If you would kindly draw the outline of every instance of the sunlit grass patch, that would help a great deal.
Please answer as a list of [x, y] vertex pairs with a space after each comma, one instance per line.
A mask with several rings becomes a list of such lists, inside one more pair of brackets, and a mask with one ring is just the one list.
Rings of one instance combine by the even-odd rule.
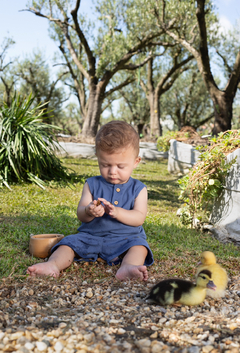
[[[27, 183], [12, 185], [12, 192], [7, 189], [0, 189], [0, 260], [0, 277], [15, 276], [25, 278], [26, 268], [30, 265], [44, 260], [32, 257], [28, 251], [30, 234], [57, 233], [67, 235], [75, 233], [80, 224], [76, 215], [77, 207], [85, 180], [89, 177], [99, 174], [97, 160], [79, 159], [62, 159], [63, 164], [74, 172], [75, 177], [72, 181], [71, 187], [62, 185], [49, 183], [44, 191], [36, 185]], [[160, 272], [166, 276], [194, 276], [200, 253], [204, 250], [209, 250], [214, 252], [221, 263], [227, 268], [230, 273], [235, 274], [239, 269], [239, 248], [231, 244], [224, 245], [214, 238], [210, 234], [187, 228], [180, 223], [176, 213], [180, 205], [178, 198], [179, 189], [176, 177], [168, 173], [166, 160], [160, 161], [148, 161], [140, 164], [133, 173], [133, 177], [137, 178], [147, 185], [149, 195], [148, 204], [148, 213], [144, 224], [144, 228], [151, 248], [154, 254], [155, 264], [149, 268], [150, 276]], [[77, 276], [77, 278], [87, 278], [88, 281], [103, 280], [115, 274], [117, 267], [111, 267], [112, 272], [108, 272], [109, 266], [96, 263], [87, 266], [82, 263], [75, 266], [74, 264], [64, 272], [64, 276]]]

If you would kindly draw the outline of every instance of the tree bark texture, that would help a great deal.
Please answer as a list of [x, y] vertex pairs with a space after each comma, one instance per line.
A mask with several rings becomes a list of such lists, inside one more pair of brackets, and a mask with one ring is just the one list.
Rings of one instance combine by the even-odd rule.
[[215, 119], [214, 126], [212, 131], [213, 135], [217, 135], [221, 132], [226, 131], [231, 129], [232, 114], [233, 96], [227, 96], [226, 93], [222, 92], [218, 90], [218, 91], [209, 93], [211, 94], [211, 97], [214, 104], [214, 113]]
[[162, 136], [162, 130], [160, 122], [160, 115], [159, 98], [156, 93], [157, 92], [153, 90], [148, 94], [148, 98], [150, 109], [150, 134], [152, 137], [161, 136]]
[[99, 123], [101, 111], [104, 95], [101, 88], [100, 87], [100, 82], [97, 86], [93, 83], [92, 83], [89, 88], [89, 93], [88, 108], [86, 117], [83, 124], [82, 133], [83, 137], [95, 137], [98, 130]]
[[154, 87], [153, 74], [153, 59], [150, 59], [147, 65], [147, 78], [148, 76], [147, 83], [147, 89], [145, 89], [145, 92], [147, 92], [147, 97], [149, 102], [150, 110], [150, 135], [153, 136], [160, 136], [162, 135], [162, 131], [160, 123], [159, 101], [159, 99], [158, 91], [156, 91]]

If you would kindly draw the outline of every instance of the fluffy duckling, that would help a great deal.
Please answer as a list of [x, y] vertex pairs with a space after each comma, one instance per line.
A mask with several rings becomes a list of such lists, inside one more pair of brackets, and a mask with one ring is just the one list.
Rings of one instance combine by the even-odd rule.
[[147, 302], [152, 303], [156, 303], [162, 305], [167, 305], [180, 303], [186, 305], [196, 305], [201, 304], [204, 300], [206, 296], [206, 289], [209, 288], [215, 291], [215, 285], [211, 279], [211, 272], [207, 270], [202, 270], [198, 275], [197, 280], [195, 284], [190, 281], [176, 278], [168, 279], [161, 281], [152, 288], [149, 294], [146, 298]]
[[213, 281], [216, 286], [216, 290], [212, 291], [207, 289], [207, 295], [211, 296], [213, 298], [219, 298], [224, 296], [225, 294], [225, 290], [227, 286], [228, 282], [228, 277], [227, 273], [223, 267], [217, 263], [215, 255], [212, 252], [208, 251], [204, 251], [201, 255], [201, 260], [200, 264], [201, 264], [197, 269], [196, 277], [203, 270], [209, 270], [211, 273], [211, 277]]

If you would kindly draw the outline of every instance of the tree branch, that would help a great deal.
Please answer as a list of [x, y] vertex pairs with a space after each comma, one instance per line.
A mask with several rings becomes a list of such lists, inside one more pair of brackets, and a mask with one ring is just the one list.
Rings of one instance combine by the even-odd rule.
[[[174, 60], [174, 64], [162, 78], [159, 82], [156, 88], [157, 92], [158, 90], [158, 95], [168, 90], [173, 84], [179, 76], [180, 74], [180, 72], [177, 73], [177, 71], [185, 65], [194, 58], [191, 54], [190, 56], [180, 62], [177, 62], [175, 58]], [[182, 69], [181, 74], [184, 70], [185, 72], [188, 68], [187, 66], [186, 68]], [[171, 81], [169, 81], [166, 85], [166, 83], [171, 76]], [[174, 74], [175, 72], [175, 76]]]
[[153, 56], [149, 54], [149, 56], [143, 60], [140, 64], [127, 64], [123, 66], [122, 70], [136, 70], [136, 69], [144, 66], [152, 57]]
[[220, 53], [218, 49], [216, 49], [216, 52], [220, 57], [223, 61], [224, 65], [227, 70], [230, 75], [232, 71], [232, 68], [229, 66], [227, 61], [225, 57]]
[[69, 61], [64, 49], [63, 43], [60, 43], [59, 48], [63, 55], [65, 59], [74, 83], [76, 92], [77, 92], [77, 96], [79, 100], [80, 107], [81, 113], [84, 116], [86, 116], [87, 109], [86, 102], [86, 95], [84, 85], [84, 79], [82, 76], [82, 80], [79, 84], [79, 82], [76, 75], [75, 74], [71, 64]]
[[205, 9], [205, 0], [197, 0], [197, 8], [196, 13], [198, 24], [199, 31], [200, 35], [200, 41], [199, 52], [201, 60], [202, 66], [202, 73], [206, 84], [210, 84], [213, 86], [217, 87], [211, 72], [210, 66], [210, 62], [208, 50], [207, 33], [204, 7]]
[[111, 89], [104, 94], [104, 98], [106, 98], [114, 92], [121, 89], [122, 88], [135, 81], [135, 78], [128, 77], [126, 80], [117, 86]]
[[78, 68], [83, 74], [85, 78], [89, 81], [89, 75], [87, 71], [86, 71], [84, 67], [79, 60], [76, 53], [74, 48], [70, 37], [68, 31], [68, 26], [64, 25], [62, 27], [63, 33], [64, 33], [67, 44], [68, 49], [72, 58], [74, 62]]
[[[62, 13], [64, 17], [64, 21], [60, 20], [47, 15], [45, 15], [40, 12], [36, 9], [32, 7], [29, 7], [31, 8], [24, 10], [20, 10], [23, 11], [28, 11], [35, 14], [37, 16], [44, 17], [42, 18], [47, 18], [49, 21], [54, 22], [60, 27], [65, 36], [65, 37], [69, 51], [73, 59], [79, 70], [83, 73], [85, 77], [89, 80], [89, 76], [87, 72], [84, 67], [78, 59], [71, 41], [68, 31], [68, 27], [70, 27], [74, 30], [76, 30], [76, 28], [71, 25], [68, 21], [69, 20], [66, 14], [63, 10], [59, 3], [57, 3], [57, 5], [59, 9]], [[77, 2], [81, 2], [79, 1], [77, 0]]]
[[133, 114], [133, 112], [132, 105], [130, 101], [123, 90], [120, 90], [120, 92], [123, 98], [127, 104], [128, 107], [131, 113]]
[[96, 72], [95, 71], [95, 65], [96, 61], [89, 46], [87, 41], [79, 25], [77, 15], [80, 5], [81, 0], [76, 0], [76, 4], [75, 8], [71, 11], [71, 13], [75, 26], [75, 30], [77, 33], [80, 40], [80, 41], [84, 47], [86, 53], [88, 58], [89, 68], [90, 77], [95, 77]]
[[61, 74], [60, 75], [55, 81], [53, 81], [50, 87], [49, 94], [48, 92], [47, 99], [45, 100], [50, 101], [51, 97], [52, 97], [53, 91], [57, 84], [61, 79], [63, 76], [69, 73], [69, 71], [65, 71], [67, 72], [64, 72]]
[[161, 35], [164, 31], [162, 29], [156, 33], [152, 34], [152, 33], [148, 35], [144, 38], [137, 44], [134, 46], [125, 54], [122, 57], [115, 65], [111, 71], [106, 71], [104, 75], [103, 76], [101, 81], [103, 85], [103, 90], [107, 84], [115, 73], [123, 69], [126, 63], [135, 55], [140, 53], [142, 49], [146, 47], [151, 41], [153, 39]]
[[101, 113], [105, 111], [110, 105], [111, 107], [112, 102], [116, 99], [111, 99], [113, 100], [109, 100], [107, 103], [107, 104], [104, 105], [101, 109]]
[[2, 69], [0, 66], [0, 72], [3, 72], [6, 68], [8, 65], [12, 64], [12, 62], [9, 62], [9, 63], [2, 67]]
[[238, 51], [238, 52], [233, 69], [230, 76], [229, 80], [225, 88], [226, 95], [232, 92], [234, 92], [234, 96], [233, 94], [234, 97], [240, 80], [240, 51]]
[[71, 27], [72, 27], [68, 22], [62, 21], [59, 19], [53, 18], [52, 16], [48, 16], [43, 14], [34, 8], [32, 7], [31, 7], [28, 9], [19, 10], [19, 12], [22, 12], [27, 11], [32, 13], [36, 15], [37, 16], [45, 18], [52, 22], [54, 22], [60, 24], [60, 23], [64, 24], [64, 23], [67, 25]]

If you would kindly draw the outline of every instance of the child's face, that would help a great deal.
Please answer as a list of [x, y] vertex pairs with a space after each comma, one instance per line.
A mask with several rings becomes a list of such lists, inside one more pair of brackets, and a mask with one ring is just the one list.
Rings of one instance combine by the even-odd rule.
[[98, 162], [101, 175], [106, 181], [112, 184], [121, 184], [126, 183], [129, 179], [132, 173], [133, 169], [137, 167], [141, 159], [140, 157], [135, 158], [135, 153], [132, 147], [128, 147], [130, 148], [115, 151], [117, 153], [110, 154], [106, 152], [99, 150], [97, 153]]

